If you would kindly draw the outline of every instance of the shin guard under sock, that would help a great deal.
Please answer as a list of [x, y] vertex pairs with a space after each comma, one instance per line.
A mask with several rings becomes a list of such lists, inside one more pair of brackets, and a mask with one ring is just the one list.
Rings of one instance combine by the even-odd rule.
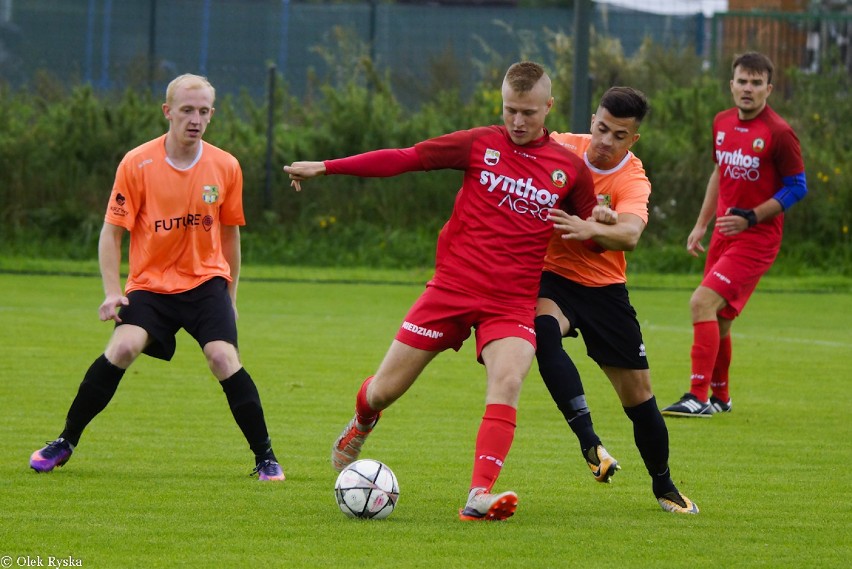
[[114, 365], [108, 361], [105, 355], [101, 355], [92, 364], [87, 371], [79, 387], [78, 392], [70, 407], [67, 415], [64, 429], [60, 436], [74, 446], [78, 444], [83, 431], [93, 418], [104, 409], [113, 397], [124, 374], [125, 370]]
[[497, 479], [512, 443], [516, 426], [516, 409], [512, 406], [500, 404], [488, 404], [486, 408], [477, 435], [473, 471], [471, 482], [471, 488], [485, 488], [489, 493]]
[[220, 383], [225, 394], [234, 419], [244, 435], [258, 462], [266, 459], [277, 460], [272, 449], [258, 391], [251, 377], [245, 369], [241, 368], [234, 374]]
[[693, 326], [694, 338], [691, 350], [691, 362], [692, 370], [690, 392], [702, 402], [707, 401], [713, 371], [719, 350], [720, 341], [718, 320], [695, 322]]
[[721, 338], [718, 353], [714, 367], [711, 383], [711, 388], [714, 396], [726, 403], [730, 401], [729, 386], [729, 370], [732, 357], [732, 346], [731, 335], [730, 334]]
[[537, 349], [536, 356], [541, 376], [554, 401], [578, 439], [584, 456], [589, 449], [602, 443], [594, 430], [591, 415], [586, 403], [582, 382], [577, 368], [563, 347], [561, 330], [556, 319], [548, 315], [535, 317], [535, 325], [537, 341]]
[[634, 440], [648, 472], [652, 479], [652, 486], [655, 496], [659, 497], [670, 491], [675, 490], [675, 486], [671, 479], [668, 465], [669, 453], [669, 439], [666, 424], [657, 406], [655, 397], [651, 397], [648, 401], [634, 407], [624, 408], [624, 412], [633, 423], [634, 429]]

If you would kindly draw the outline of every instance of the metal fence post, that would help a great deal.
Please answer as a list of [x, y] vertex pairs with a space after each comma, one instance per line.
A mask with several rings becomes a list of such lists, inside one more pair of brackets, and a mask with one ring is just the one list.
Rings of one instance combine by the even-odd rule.
[[589, 111], [591, 105], [589, 68], [591, 0], [575, 0], [574, 37], [574, 56], [572, 110], [571, 131], [577, 133], [588, 132]]
[[266, 162], [265, 183], [263, 202], [266, 209], [272, 208], [272, 164], [274, 141], [274, 129], [276, 78], [277, 72], [275, 64], [270, 64], [268, 71], [268, 112]]

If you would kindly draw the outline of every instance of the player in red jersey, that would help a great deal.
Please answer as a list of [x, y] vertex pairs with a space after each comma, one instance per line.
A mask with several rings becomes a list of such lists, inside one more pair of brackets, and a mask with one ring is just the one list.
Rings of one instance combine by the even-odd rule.
[[[115, 320], [115, 327], [104, 353], [90, 366], [68, 411], [64, 430], [57, 439], [32, 454], [29, 465], [38, 472], [48, 472], [68, 461], [86, 426], [111, 400], [127, 368], [143, 353], [169, 361], [175, 352], [177, 331], [182, 327], [198, 342], [215, 377], [219, 380], [235, 419], [255, 456], [255, 474], [264, 481], [283, 481], [285, 476], [273, 453], [256, 384], [241, 364], [237, 347], [236, 302], [240, 262], [240, 226], [245, 224], [242, 202], [242, 172], [236, 157], [201, 140], [214, 113], [215, 88], [204, 77], [185, 73], [169, 83], [162, 111], [170, 126], [167, 133], [128, 152], [119, 165], [99, 241], [99, 259], [106, 298], [98, 309], [101, 321]], [[131, 233], [129, 275], [123, 291], [120, 282], [121, 246], [125, 233]]]
[[302, 180], [322, 175], [392, 176], [402, 172], [451, 168], [465, 172], [451, 216], [438, 237], [435, 274], [406, 317], [378, 370], [364, 381], [356, 397], [356, 413], [332, 448], [332, 464], [337, 471], [356, 460], [366, 436], [372, 431], [382, 411], [404, 394], [435, 355], [447, 349], [458, 350], [474, 328], [477, 358], [485, 366], [487, 381], [485, 410], [476, 439], [473, 472], [467, 503], [458, 513], [461, 520], [502, 520], [514, 514], [518, 496], [513, 492], [491, 493], [513, 440], [521, 385], [531, 366], [535, 353], [534, 311], [543, 259], [553, 227], [549, 217], [551, 208], [560, 208], [584, 218], [591, 216], [595, 203], [591, 175], [581, 160], [551, 140], [544, 123], [553, 103], [550, 78], [539, 64], [522, 61], [509, 67], [502, 85], [504, 125], [474, 128], [430, 139], [405, 149], [386, 149], [326, 162], [296, 162], [284, 168], [298, 190]]
[[710, 417], [716, 413], [730, 412], [729, 371], [732, 354], [730, 331], [734, 319], [739, 316], [762, 276], [771, 267], [780, 249], [785, 211], [806, 196], [807, 188], [799, 141], [792, 129], [767, 103], [772, 87], [773, 64], [764, 54], [750, 52], [737, 57], [732, 64], [733, 76], [730, 85], [735, 107], [719, 113], [713, 122], [714, 158], [716, 165], [708, 183], [704, 200], [695, 226], [688, 237], [687, 249], [694, 257], [705, 250], [701, 242], [714, 215], [716, 220], [709, 247], [703, 280], [692, 296], [690, 302], [695, 339], [691, 350], [692, 370], [690, 390], [677, 402], [662, 410], [663, 415], [685, 417]]
[[[640, 326], [626, 286], [626, 251], [634, 250], [648, 221], [648, 202], [652, 187], [641, 162], [630, 150], [640, 136], [638, 129], [649, 108], [645, 94], [629, 87], [613, 87], [605, 92], [591, 121], [590, 134], [552, 133], [552, 138], [584, 159], [592, 174], [598, 201], [610, 207], [612, 219], [587, 220], [555, 213], [555, 226], [559, 231], [551, 236], [542, 276], [535, 323], [538, 343], [537, 356], [539, 371], [551, 395], [580, 443], [581, 451], [596, 480], [607, 483], [619, 467], [618, 463], [604, 448], [594, 429], [578, 370], [561, 344], [565, 335], [577, 337], [580, 330], [588, 354], [600, 367], [612, 384], [633, 427], [635, 443], [652, 481], [652, 491], [663, 509], [674, 513], [697, 514], [699, 508], [677, 489], [670, 475], [668, 432], [652, 391], [651, 376]], [[592, 240], [607, 250], [600, 254], [591, 253], [576, 240], [563, 239], [560, 231], [567, 231], [574, 236]]]

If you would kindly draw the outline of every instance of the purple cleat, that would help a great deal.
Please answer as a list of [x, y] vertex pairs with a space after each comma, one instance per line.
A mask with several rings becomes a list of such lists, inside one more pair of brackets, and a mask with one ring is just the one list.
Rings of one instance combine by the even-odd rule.
[[30, 462], [30, 467], [37, 472], [51, 472], [54, 468], [63, 466], [69, 459], [73, 451], [73, 446], [63, 438], [59, 438], [49, 443], [43, 448], [36, 451], [31, 455]]
[[283, 470], [279, 463], [271, 459], [267, 459], [257, 464], [251, 475], [257, 474], [260, 481], [284, 481], [285, 477]]

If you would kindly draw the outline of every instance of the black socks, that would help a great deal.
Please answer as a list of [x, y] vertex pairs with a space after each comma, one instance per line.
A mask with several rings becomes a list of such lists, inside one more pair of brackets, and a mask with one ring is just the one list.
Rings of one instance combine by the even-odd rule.
[[235, 420], [240, 428], [254, 453], [257, 463], [267, 459], [276, 460], [275, 456], [272, 450], [258, 391], [251, 377], [245, 369], [242, 368], [232, 376], [220, 382]]
[[83, 431], [92, 419], [105, 408], [115, 393], [125, 370], [115, 366], [106, 359], [105, 355], [101, 355], [88, 369], [68, 412], [64, 429], [60, 436], [74, 446], [78, 444]]
[[540, 373], [549, 392], [571, 428], [578, 438], [584, 457], [590, 449], [602, 443], [594, 431], [590, 412], [586, 404], [581, 378], [575, 365], [562, 346], [562, 335], [557, 319], [548, 315], [535, 317], [535, 325], [537, 340], [537, 349], [536, 356]]
[[645, 464], [647, 470], [652, 479], [652, 486], [655, 496], [659, 497], [671, 491], [676, 491], [676, 487], [671, 479], [668, 466], [669, 450], [669, 444], [668, 431], [664, 420], [657, 406], [655, 396], [647, 401], [634, 407], [624, 408], [625, 413], [633, 422], [635, 443]]

